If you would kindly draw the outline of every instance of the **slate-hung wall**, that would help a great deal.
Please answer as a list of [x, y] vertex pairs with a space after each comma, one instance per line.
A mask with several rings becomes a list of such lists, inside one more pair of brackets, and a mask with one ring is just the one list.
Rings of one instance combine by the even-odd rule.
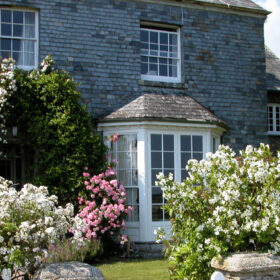
[[[182, 95], [189, 95], [213, 112], [230, 126], [230, 130], [224, 137], [224, 144], [230, 144], [236, 149], [244, 148], [246, 144], [257, 144], [261, 142], [267, 142], [267, 136], [265, 72], [265, 60], [263, 36], [263, 28], [264, 16], [214, 9], [173, 5], [160, 3], [154, 4], [142, 1], [86, 0], [82, 1], [70, 0], [49, 1], [45, 0], [17, 0], [15, 1], [0, 1], [0, 5], [8, 5], [12, 4], [25, 7], [35, 8], [39, 10], [39, 59], [44, 58], [47, 54], [51, 54], [61, 68], [66, 68], [81, 85], [79, 86], [88, 107], [94, 117], [99, 118], [106, 115], [133, 100], [144, 93], [152, 93]], [[178, 84], [141, 81], [140, 68], [140, 21], [158, 22], [175, 25], [181, 27], [182, 82]]]

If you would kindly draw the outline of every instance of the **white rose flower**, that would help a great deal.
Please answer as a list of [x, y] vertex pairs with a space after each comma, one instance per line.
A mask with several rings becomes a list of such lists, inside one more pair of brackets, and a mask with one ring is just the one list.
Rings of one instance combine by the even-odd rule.
[[10, 269], [8, 269], [4, 268], [2, 271], [1, 276], [3, 279], [4, 280], [11, 280], [12, 278], [12, 273]]

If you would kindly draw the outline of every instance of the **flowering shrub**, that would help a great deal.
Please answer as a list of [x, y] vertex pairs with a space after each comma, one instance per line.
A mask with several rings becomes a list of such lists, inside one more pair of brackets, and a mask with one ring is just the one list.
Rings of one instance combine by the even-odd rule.
[[66, 208], [57, 207], [57, 197], [53, 195], [48, 197], [48, 192], [46, 187], [37, 187], [27, 183], [18, 193], [12, 186], [12, 182], [7, 181], [0, 177], [0, 274], [4, 280], [11, 279], [11, 275], [15, 275], [19, 271], [27, 272], [32, 274], [36, 268], [40, 265], [43, 259], [47, 258], [48, 254], [47, 250], [49, 245], [59, 239], [63, 239], [71, 227], [73, 235], [72, 240], [78, 248], [84, 244], [82, 237], [81, 230], [85, 225], [82, 220], [78, 217], [73, 218], [73, 205], [67, 204]]
[[268, 146], [261, 144], [258, 149], [248, 145], [245, 151], [241, 151], [238, 158], [229, 147], [221, 146], [215, 154], [207, 154], [208, 160], [189, 160], [187, 168], [190, 176], [182, 183], [174, 182], [171, 175], [166, 179], [162, 174], [158, 175], [159, 185], [163, 186], [164, 194], [167, 203], [166, 208], [171, 216], [173, 242], [167, 253], [172, 266], [171, 271], [173, 279], [209, 279], [211, 274], [210, 262], [213, 257], [222, 257], [227, 255], [231, 252], [245, 251], [249, 250], [279, 254], [280, 250], [280, 153], [275, 157], [273, 157]]
[[47, 186], [50, 193], [58, 196], [59, 203], [64, 205], [69, 202], [77, 205], [77, 197], [84, 190], [82, 174], [84, 166], [88, 166], [98, 174], [105, 167], [105, 156], [106, 148], [101, 137], [93, 133], [91, 118], [85, 107], [81, 105], [81, 95], [76, 89], [76, 84], [69, 74], [62, 70], [53, 69], [53, 59], [48, 55], [41, 63], [39, 68], [28, 71], [16, 68], [12, 60], [3, 60], [0, 69], [0, 138], [1, 150], [9, 154], [10, 148], [2, 143], [7, 141], [6, 130], [15, 125], [18, 129], [18, 138], [24, 155], [28, 158], [29, 166], [26, 166], [25, 175], [26, 180], [34, 184]]
[[117, 134], [114, 134], [109, 137], [109, 141], [112, 143], [116, 143], [118, 141], [119, 135], [120, 134], [115, 133]]
[[[83, 208], [79, 214], [79, 217], [83, 218], [87, 225], [83, 232], [88, 239], [97, 239], [99, 238], [104, 239], [105, 236], [113, 236], [119, 233], [120, 229], [124, 229], [125, 225], [125, 218], [133, 208], [125, 206], [126, 195], [125, 188], [121, 185], [119, 185], [116, 176], [116, 171], [114, 167], [109, 166], [104, 173], [98, 175], [90, 176], [89, 172], [84, 172], [83, 175], [85, 179], [84, 183], [87, 189], [90, 193], [91, 200], [84, 200], [83, 198], [79, 198], [79, 204], [83, 205]], [[127, 241], [127, 237], [124, 235], [121, 236], [121, 244]]]
[[9, 103], [7, 101], [8, 97], [12, 94], [17, 90], [16, 83], [13, 70], [14, 62], [12, 59], [3, 59], [0, 65], [0, 142], [4, 142], [5, 144], [6, 140], [5, 137], [7, 132], [6, 123], [6, 115], [7, 107], [9, 107]]

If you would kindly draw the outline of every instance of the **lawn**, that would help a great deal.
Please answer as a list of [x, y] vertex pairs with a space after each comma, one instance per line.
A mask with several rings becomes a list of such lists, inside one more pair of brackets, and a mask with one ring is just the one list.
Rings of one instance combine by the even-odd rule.
[[102, 264], [96, 265], [104, 274], [106, 280], [169, 280], [168, 266], [167, 261], [163, 260], [130, 260], [128, 261], [118, 261]]

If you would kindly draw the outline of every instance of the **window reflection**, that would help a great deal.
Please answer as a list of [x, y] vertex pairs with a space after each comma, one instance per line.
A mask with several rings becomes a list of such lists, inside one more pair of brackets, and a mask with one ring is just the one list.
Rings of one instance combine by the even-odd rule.
[[138, 179], [137, 156], [137, 137], [134, 133], [130, 135], [120, 135], [116, 143], [112, 145], [112, 158], [117, 160], [117, 167], [116, 165], [117, 172], [117, 176], [119, 183], [123, 185], [126, 189], [127, 195], [127, 199], [126, 204], [133, 207], [134, 209], [128, 218], [128, 221], [139, 221], [139, 200]]

